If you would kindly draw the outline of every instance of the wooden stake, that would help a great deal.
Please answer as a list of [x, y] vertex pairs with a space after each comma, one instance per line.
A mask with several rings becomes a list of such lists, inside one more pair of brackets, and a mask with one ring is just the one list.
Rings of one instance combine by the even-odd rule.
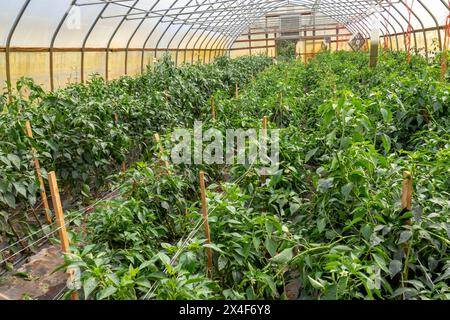
[[[208, 245], [211, 244], [210, 231], [209, 226], [208, 215], [208, 211], [206, 198], [205, 179], [205, 175], [203, 171], [200, 171], [199, 175], [200, 177], [201, 200], [202, 208], [202, 213], [204, 222], [206, 238], [206, 242]], [[213, 268], [212, 252], [211, 248], [206, 248], [208, 263], [208, 277], [212, 278], [212, 266]]]
[[15, 228], [12, 222], [8, 219], [7, 218], [7, 222], [16, 238], [18, 239], [18, 242], [22, 247], [25, 251], [25, 252], [29, 253], [30, 252], [30, 248], [26, 245], [28, 244], [22, 240], [19, 234]]
[[215, 97], [213, 96], [211, 96], [211, 105], [212, 119], [215, 120], [216, 120], [215, 105]]
[[[267, 116], [264, 116], [262, 120], [262, 146], [260, 146], [265, 148], [264, 152], [268, 151], [267, 150], [267, 133], [268, 121]], [[266, 178], [263, 174], [261, 177], [261, 183], [263, 186], [266, 181]]]
[[441, 62], [441, 80], [445, 80], [447, 69], [447, 52], [446, 50], [442, 53]]
[[[164, 146], [162, 145], [160, 137], [158, 133], [157, 132], [154, 136], [154, 140], [159, 146], [161, 155], [162, 157], [165, 152]], [[166, 168], [167, 172], [170, 174], [171, 174], [170, 167], [168, 161], [163, 161], [161, 158], [161, 163], [163, 163]]]
[[[58, 186], [55, 172], [49, 172], [48, 175], [53, 206], [54, 208], [56, 220], [58, 226], [61, 243], [62, 252], [66, 254], [70, 253], [69, 241], [68, 239], [66, 225], [65, 223], [63, 210], [60, 197], [59, 190]], [[68, 269], [67, 271], [69, 274], [69, 278], [73, 280], [74, 274], [73, 269]], [[72, 300], [78, 300], [78, 295], [75, 291], [72, 295]]]
[[403, 175], [403, 179], [402, 198], [402, 209], [404, 210], [411, 211], [412, 209], [412, 204], [413, 184], [413, 180], [412, 175], [409, 171], [404, 171]]
[[[117, 113], [114, 113], [114, 123], [117, 128], [119, 121], [119, 117]], [[125, 174], [127, 169], [126, 164], [126, 163], [124, 160], [121, 165], [122, 174], [123, 173]]]
[[266, 144], [267, 140], [267, 131], [268, 121], [267, 116], [264, 116], [262, 120], [262, 138], [263, 144]]
[[235, 88], [235, 97], [238, 98], [239, 98], [239, 85], [240, 84], [236, 83]]
[[[47, 221], [51, 225], [52, 221], [50, 214], [50, 210], [46, 193], [45, 188], [44, 179], [43, 181], [41, 166], [40, 168], [40, 163], [37, 157], [37, 151], [33, 146], [32, 149], [32, 157], [34, 162], [36, 174], [39, 182], [40, 188], [40, 193], [44, 208], [44, 214]], [[31, 139], [33, 138], [33, 134], [30, 121], [26, 120], [26, 132], [27, 136]]]
[[[412, 210], [412, 205], [413, 183], [413, 179], [412, 174], [408, 171], [404, 171], [403, 174], [402, 199], [402, 209], [407, 212]], [[409, 266], [408, 268], [410, 253], [410, 242], [406, 242], [401, 245], [405, 254], [405, 259], [404, 268], [402, 276], [402, 286], [405, 287], [404, 283], [408, 280], [408, 276]], [[411, 225], [411, 220], [409, 219], [405, 221], [405, 225]], [[405, 294], [403, 294], [403, 298], [405, 298]]]

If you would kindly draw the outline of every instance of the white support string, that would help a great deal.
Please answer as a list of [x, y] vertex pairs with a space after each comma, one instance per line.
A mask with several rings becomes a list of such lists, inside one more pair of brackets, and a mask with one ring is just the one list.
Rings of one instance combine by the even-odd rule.
[[[173, 257], [170, 262], [170, 266], [172, 267], [178, 257], [184, 250], [187, 246], [189, 242], [195, 237], [197, 233], [200, 229], [203, 224], [203, 219], [201, 218], [198, 223], [196, 227], [191, 232]], [[147, 300], [147, 298], [153, 296], [160, 284], [157, 282], [155, 282], [143, 298], [143, 300]], [[233, 184], [238, 184], [250, 173], [254, 166], [256, 159], [255, 159], [246, 172], [239, 178]], [[211, 214], [219, 207], [217, 206], [211, 210], [209, 214]], [[221, 200], [226, 196], [221, 193], [219, 202]], [[166, 267], [163, 273], [167, 273], [167, 269]]]
[[[94, 203], [83, 209], [82, 210], [73, 212], [72, 214], [77, 214], [76, 216], [66, 222], [65, 221], [65, 226], [68, 226], [87, 212], [96, 206], [101, 202], [107, 200], [115, 193], [129, 183], [133, 179], [130, 179]], [[1, 261], [0, 260], [0, 265], [7, 261], [16, 256], [20, 253], [30, 248], [34, 245], [60, 230], [63, 227], [59, 227], [54, 230], [25, 247], [11, 255], [7, 258]], [[35, 232], [35, 233], [28, 236], [5, 248], [0, 251], [1, 253], [15, 245], [21, 242], [30, 238], [30, 237], [39, 232]], [[56, 223], [54, 222], [49, 226], [52, 226]]]

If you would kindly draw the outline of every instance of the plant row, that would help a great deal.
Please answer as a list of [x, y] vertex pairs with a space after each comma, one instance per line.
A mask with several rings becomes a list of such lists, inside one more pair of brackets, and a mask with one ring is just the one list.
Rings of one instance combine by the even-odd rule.
[[[280, 128], [280, 167], [274, 176], [261, 177], [257, 170], [261, 164], [231, 165], [172, 166], [169, 172], [159, 165], [158, 159], [150, 156], [128, 172], [117, 199], [103, 202], [91, 215], [74, 221], [87, 230], [72, 233], [73, 254], [66, 256], [66, 262], [61, 268], [72, 267], [81, 269], [79, 284], [85, 299], [450, 299], [448, 280], [450, 276], [449, 163], [449, 82], [440, 80], [439, 62], [428, 62], [416, 55], [408, 65], [405, 53], [383, 53], [376, 68], [369, 68], [366, 53], [323, 53], [306, 65], [296, 62], [272, 66], [249, 84], [238, 99], [230, 98], [227, 91], [217, 93], [217, 118], [212, 120], [209, 102], [201, 104], [196, 119], [205, 121], [205, 127], [225, 130], [231, 128], [261, 128], [261, 117], [268, 116], [270, 128]], [[212, 243], [207, 245], [201, 222], [198, 175], [199, 169], [207, 172], [209, 220]], [[414, 181], [413, 210], [406, 210], [400, 206], [404, 170], [411, 172]], [[205, 249], [213, 249], [213, 277], [208, 279]], [[186, 124], [181, 122], [167, 129], [163, 142], [167, 151], [172, 148], [171, 130]]]
[[[100, 76], [94, 76], [85, 84], [75, 84], [52, 93], [46, 93], [30, 79], [22, 79], [17, 82], [15, 93], [11, 98], [6, 92], [0, 99], [0, 236], [8, 243], [17, 242], [17, 233], [21, 237], [37, 231], [39, 225], [29, 210], [39, 205], [38, 193], [39, 189], [34, 169], [31, 148], [35, 147], [43, 172], [44, 181], [47, 186], [47, 171], [56, 170], [66, 205], [78, 200], [70, 196], [81, 194], [90, 197], [105, 183], [105, 178], [115, 171], [119, 171], [120, 165], [143, 157], [153, 143], [153, 133], [162, 133], [176, 125], [187, 126], [200, 116], [200, 107], [217, 91], [234, 93], [235, 84], [242, 87], [256, 75], [271, 64], [271, 59], [263, 57], [246, 57], [234, 60], [224, 57], [218, 59], [211, 65], [192, 65], [176, 68], [167, 56], [156, 67], [137, 77], [125, 77], [106, 83]], [[29, 139], [25, 133], [25, 120], [31, 121], [34, 139]], [[3, 259], [8, 257], [8, 252], [2, 252]], [[10, 228], [11, 223], [15, 226], [15, 231]], [[29, 243], [33, 242], [33, 238], [27, 238]]]

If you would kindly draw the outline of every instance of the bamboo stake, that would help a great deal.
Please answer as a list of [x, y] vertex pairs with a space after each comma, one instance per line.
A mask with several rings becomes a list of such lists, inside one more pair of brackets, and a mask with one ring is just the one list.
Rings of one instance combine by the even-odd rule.
[[[157, 132], [154, 136], [154, 140], [159, 146], [160, 151], [161, 155], [161, 157], [164, 155], [165, 151], [164, 146], [162, 145], [160, 137], [158, 133]], [[165, 167], [167, 171], [167, 173], [171, 174], [169, 163], [168, 161], [163, 161], [161, 158], [160, 160], [162, 164], [164, 164]]]
[[[40, 165], [40, 163], [37, 157], [37, 151], [33, 146], [32, 149], [32, 157], [34, 162], [36, 174], [39, 182], [41, 199], [42, 199], [45, 212], [44, 213], [46, 219], [49, 224], [51, 224], [52, 220], [50, 214], [50, 210], [48, 202], [47, 195], [45, 190], [45, 186], [44, 181], [42, 175], [42, 171]], [[26, 120], [26, 132], [27, 136], [31, 139], [33, 138], [33, 134], [30, 121]]]
[[[203, 171], [200, 171], [199, 175], [200, 177], [201, 200], [202, 208], [202, 213], [204, 222], [206, 238], [206, 242], [208, 245], [211, 244], [211, 240], [210, 233], [208, 217], [208, 211], [206, 198], [205, 181], [205, 175]], [[207, 253], [208, 263], [208, 277], [212, 278], [212, 266], [213, 268], [212, 251], [210, 247], [206, 249]]]
[[211, 97], [211, 105], [212, 119], [215, 120], [216, 120], [215, 104], [215, 98], [213, 94]]
[[[55, 211], [56, 221], [58, 226], [61, 243], [62, 252], [66, 254], [70, 253], [69, 241], [68, 239], [67, 232], [61, 200], [55, 172], [49, 172], [48, 175], [53, 206]], [[74, 279], [74, 271], [72, 268], [67, 270], [70, 279]], [[73, 292], [71, 296], [72, 300], [78, 300], [79, 298], [77, 292]]]

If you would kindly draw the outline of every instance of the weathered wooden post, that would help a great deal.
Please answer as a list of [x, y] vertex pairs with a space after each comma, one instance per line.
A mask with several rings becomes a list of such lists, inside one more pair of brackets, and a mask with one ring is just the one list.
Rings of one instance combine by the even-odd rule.
[[[66, 254], [70, 254], [70, 249], [66, 226], [64, 216], [63, 210], [61, 202], [59, 190], [58, 186], [55, 172], [49, 172], [48, 176], [53, 205], [61, 243], [62, 252]], [[69, 275], [69, 279], [73, 280], [75, 275], [73, 269], [68, 269], [67, 271]], [[71, 296], [72, 300], [78, 300], [79, 298], [77, 292], [73, 292]]]
[[412, 174], [408, 171], [404, 171], [403, 175], [402, 196], [401, 200], [402, 202], [402, 207], [403, 211], [411, 211], [412, 209], [412, 204], [413, 184], [413, 179]]
[[[40, 187], [40, 193], [44, 208], [45, 212], [45, 217], [48, 223], [51, 225], [52, 221], [50, 214], [50, 210], [46, 193], [44, 181], [42, 175], [42, 171], [40, 165], [40, 163], [37, 157], [37, 151], [33, 146], [32, 148], [32, 157], [34, 162], [35, 168], [36, 173]], [[31, 139], [33, 139], [33, 134], [31, 125], [30, 121], [26, 121], [26, 132], [27, 136]]]
[[[208, 217], [208, 212], [206, 196], [205, 179], [205, 175], [203, 171], [200, 171], [199, 175], [200, 177], [201, 202], [202, 206], [202, 214], [204, 222], [206, 238], [206, 243], [209, 245], [211, 244], [211, 240], [210, 233]], [[208, 264], [208, 275], [211, 279], [212, 277], [212, 270], [213, 264], [212, 253], [212, 249], [209, 247], [206, 250], [207, 254]]]
[[215, 104], [215, 98], [213, 94], [211, 97], [211, 107], [212, 119], [215, 120], [216, 120]]
[[[413, 179], [412, 174], [408, 171], [404, 171], [403, 175], [402, 196], [402, 213], [409, 212], [412, 210], [412, 205], [413, 183]], [[410, 251], [411, 247], [409, 242], [404, 242], [406, 243], [401, 244], [405, 254], [405, 260], [403, 274], [402, 279], [402, 283], [408, 280], [409, 266], [408, 267], [409, 261]], [[406, 225], [411, 225], [411, 218], [404, 221]], [[404, 298], [406, 296], [403, 294]]]
[[[116, 127], [118, 127], [119, 121], [119, 117], [117, 113], [114, 113], [114, 123]], [[126, 173], [127, 168], [126, 163], [124, 160], [121, 165], [121, 169], [122, 173]]]
[[267, 142], [267, 132], [268, 120], [267, 116], [264, 116], [262, 120], [262, 140], [264, 146]]
[[167, 173], [171, 174], [169, 163], [167, 160], [162, 161], [164, 160], [162, 158], [165, 152], [165, 150], [160, 138], [160, 136], [158, 133], [154, 134], [154, 140], [155, 142], [159, 147], [160, 152], [161, 156], [160, 162], [165, 166]]

